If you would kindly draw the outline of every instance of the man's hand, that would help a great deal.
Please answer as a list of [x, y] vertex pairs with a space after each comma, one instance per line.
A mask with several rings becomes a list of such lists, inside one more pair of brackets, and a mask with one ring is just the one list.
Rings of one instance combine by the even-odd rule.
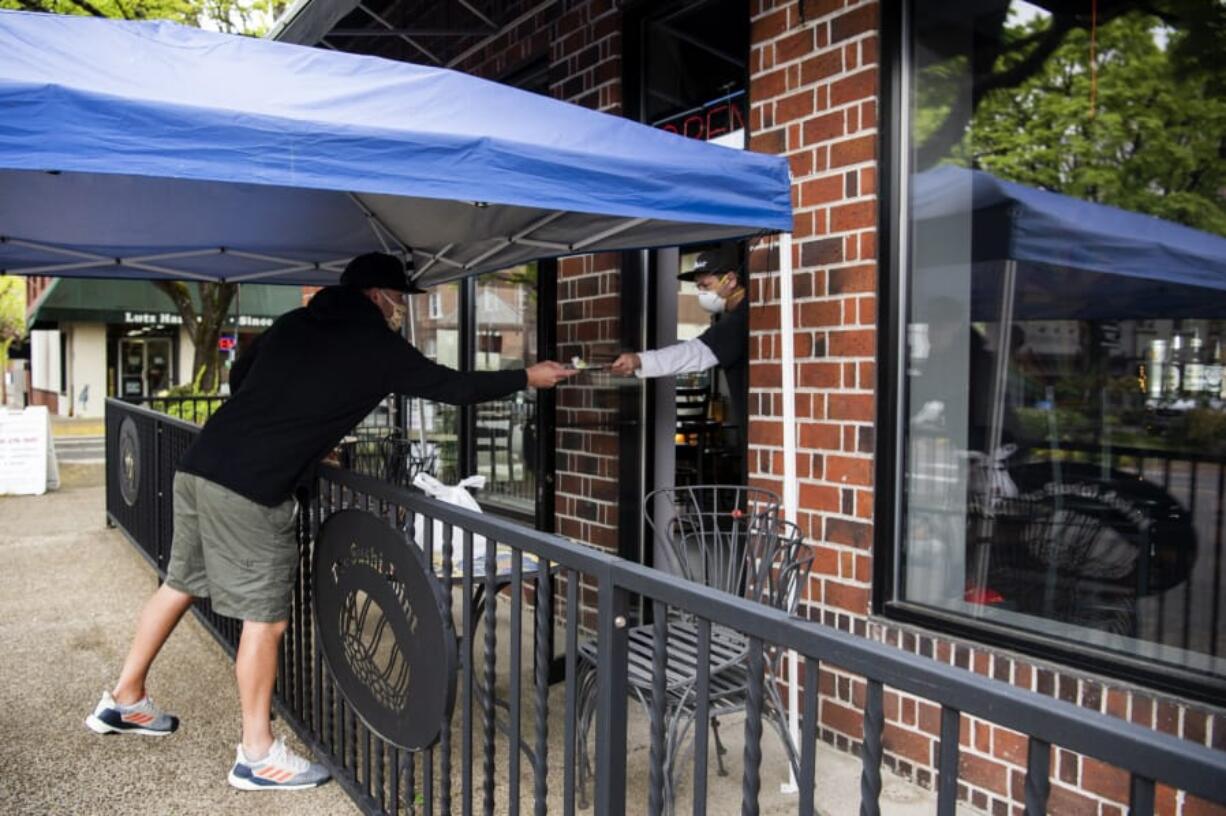
[[630, 376], [641, 367], [641, 361], [638, 354], [631, 352], [620, 354], [610, 366], [610, 371], [620, 376]]
[[543, 361], [526, 369], [529, 386], [538, 389], [547, 389], [552, 388], [560, 382], [577, 374], [578, 370], [569, 368], [554, 361]]

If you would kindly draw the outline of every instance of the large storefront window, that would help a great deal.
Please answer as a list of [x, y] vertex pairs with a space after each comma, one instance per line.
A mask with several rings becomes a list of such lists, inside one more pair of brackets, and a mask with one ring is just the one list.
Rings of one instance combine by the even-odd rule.
[[[533, 512], [536, 496], [536, 442], [537, 426], [536, 391], [528, 388], [506, 399], [476, 405], [474, 442], [477, 474], [486, 475], [487, 483], [481, 500], [529, 514]], [[475, 370], [486, 371], [522, 368], [537, 362], [537, 265], [530, 264], [480, 276], [475, 291]]]
[[[434, 362], [454, 368], [460, 368], [459, 336], [460, 288], [455, 282], [431, 288], [428, 293], [410, 298], [413, 315], [413, 333], [418, 350]], [[463, 476], [458, 465], [459, 448], [458, 439], [458, 411], [455, 406], [415, 399], [406, 401], [410, 437], [416, 441], [425, 433], [427, 453], [436, 456], [435, 475], [447, 484], [453, 484]]]
[[1226, 678], [1226, 384], [1226, 95], [1226, 65], [1221, 58], [1220, 4], [1173, 4], [1161, 19], [1146, 12], [1150, 5], [1126, 2], [1068, 11], [1065, 4], [1000, 1], [970, 7], [912, 2], [904, 119], [901, 272], [904, 329], [900, 332], [901, 496], [892, 596], [905, 608], [973, 626], [982, 621], [1064, 651], [1087, 648], [1107, 664], [1139, 660], [1214, 685]]

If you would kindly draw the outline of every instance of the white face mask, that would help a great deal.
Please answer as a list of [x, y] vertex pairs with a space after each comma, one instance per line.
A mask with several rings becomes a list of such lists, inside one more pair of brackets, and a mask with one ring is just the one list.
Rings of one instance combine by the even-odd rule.
[[697, 295], [698, 303], [701, 308], [712, 314], [719, 314], [724, 312], [725, 308], [725, 300], [717, 292], [706, 290], [700, 290]]
[[393, 300], [381, 294], [384, 300], [389, 302], [392, 307], [392, 313], [384, 316], [389, 328], [393, 331], [399, 333], [402, 329], [407, 308], [402, 300]]

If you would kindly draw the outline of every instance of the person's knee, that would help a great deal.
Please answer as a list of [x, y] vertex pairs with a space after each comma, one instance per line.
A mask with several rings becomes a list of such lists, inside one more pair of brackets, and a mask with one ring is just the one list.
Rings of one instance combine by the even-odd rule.
[[243, 636], [257, 638], [281, 638], [288, 626], [288, 620], [284, 620], [269, 622], [248, 620], [243, 623]]
[[158, 588], [156, 592], [165, 598], [174, 602], [182, 604], [189, 604], [195, 601], [195, 596], [165, 582], [163, 582]]

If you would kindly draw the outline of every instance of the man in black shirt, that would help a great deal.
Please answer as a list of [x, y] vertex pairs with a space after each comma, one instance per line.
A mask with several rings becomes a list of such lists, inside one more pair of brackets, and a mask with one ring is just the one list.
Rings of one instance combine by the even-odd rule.
[[748, 380], [748, 305], [737, 245], [728, 243], [699, 254], [692, 269], [681, 277], [693, 279], [698, 289], [699, 306], [720, 318], [697, 338], [652, 351], [622, 353], [609, 367], [612, 372], [623, 376], [656, 377], [703, 371], [718, 366], [725, 373], [731, 401], [731, 423], [745, 430]]
[[162, 645], [196, 597], [210, 597], [216, 613], [244, 620], [235, 666], [243, 718], [242, 742], [229, 775], [230, 785], [245, 790], [295, 789], [315, 786], [329, 778], [325, 769], [296, 756], [272, 735], [269, 713], [280, 641], [287, 625], [291, 590], [298, 559], [294, 490], [319, 460], [390, 392], [454, 404], [470, 404], [504, 397], [526, 387], [550, 388], [576, 372], [553, 362], [541, 362], [526, 369], [462, 373], [429, 361], [399, 334], [410, 284], [405, 263], [388, 254], [373, 253], [353, 259], [341, 277], [341, 285], [320, 290], [307, 306], [281, 316], [236, 363], [230, 375], [232, 397], [212, 416], [180, 463], [174, 486], [175, 529], [166, 581], [145, 606], [127, 659], [114, 692], [106, 692], [86, 723], [93, 732], [165, 735], [177, 729], [178, 720], [154, 707], [145, 693], [146, 674]]

